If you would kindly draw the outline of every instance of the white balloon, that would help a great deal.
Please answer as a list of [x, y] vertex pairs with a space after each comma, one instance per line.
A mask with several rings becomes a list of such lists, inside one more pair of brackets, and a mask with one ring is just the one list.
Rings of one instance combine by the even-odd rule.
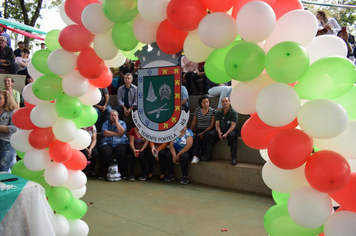
[[37, 105], [38, 104], [46, 102], [40, 99], [35, 96], [32, 90], [33, 83], [30, 83], [23, 88], [22, 95], [25, 101], [33, 105]]
[[270, 160], [268, 154], [268, 150], [266, 149], [260, 149], [259, 151], [261, 156], [265, 161], [269, 161]]
[[73, 149], [82, 150], [86, 148], [90, 145], [91, 141], [91, 137], [89, 133], [86, 131], [82, 129], [78, 129], [75, 139], [69, 142], [70, 145]]
[[31, 77], [32, 78], [35, 80], [41, 76], [43, 75], [45, 75], [35, 69], [31, 61], [28, 64], [27, 69], [28, 73]]
[[96, 34], [102, 34], [107, 32], [113, 27], [114, 23], [107, 18], [104, 13], [103, 8], [101, 3], [94, 3], [87, 5], [83, 10], [81, 16], [81, 20], [85, 28], [89, 31]]
[[341, 134], [346, 129], [348, 122], [348, 118], [346, 110], [338, 103], [334, 101], [326, 99], [316, 99], [308, 102], [303, 105], [300, 109], [298, 115], [298, 123], [304, 132], [311, 136], [315, 138], [324, 139], [329, 139], [337, 136]]
[[65, 3], [65, 1], [63, 1], [60, 6], [59, 9], [59, 13], [61, 18], [66, 25], [68, 25], [77, 24], [71, 20], [67, 15], [65, 11], [64, 5]]
[[84, 221], [80, 220], [68, 220], [69, 222], [70, 228], [67, 236], [87, 236], [89, 233], [89, 228], [87, 224]]
[[156, 40], [156, 35], [158, 27], [160, 23], [158, 22], [152, 22], [145, 20], [139, 13], [135, 18], [133, 24], [133, 32], [137, 40], [145, 44], [149, 44], [155, 42]]
[[87, 79], [80, 75], [81, 74], [77, 71], [73, 71], [72, 73], [67, 76], [64, 77], [62, 81], [62, 87], [64, 92], [68, 95], [72, 97], [79, 97], [84, 95], [87, 91], [89, 87], [89, 83]]
[[86, 185], [87, 181], [87, 178], [83, 171], [78, 170], [74, 171], [75, 170], [68, 170], [68, 177], [67, 181], [62, 185], [65, 187], [66, 187], [71, 190], [77, 190], [82, 188]]
[[244, 40], [248, 42], [252, 42], [256, 43], [261, 42], [268, 38], [272, 33], [275, 27], [276, 23], [276, 17], [274, 12], [271, 6], [264, 2], [260, 1], [253, 1], [245, 4], [239, 11], [236, 18], [236, 27], [239, 34]]
[[10, 141], [11, 146], [16, 150], [22, 152], [26, 152], [31, 149], [32, 149], [32, 147], [29, 142], [29, 136], [32, 130], [20, 130], [16, 132], [11, 136]]
[[64, 119], [66, 118], [59, 117], [52, 127], [53, 132], [56, 138], [61, 141], [64, 142], [69, 142], [73, 140], [76, 136], [77, 132], [77, 128], [75, 124], [72, 120]]
[[69, 223], [67, 219], [63, 216], [58, 213], [55, 213], [56, 220], [57, 224], [61, 227], [59, 227], [60, 231], [55, 235], [57, 236], [67, 236], [67, 235], [69, 231]]
[[45, 169], [44, 174], [45, 181], [50, 185], [53, 186], [60, 186], [64, 184], [67, 180], [68, 176], [68, 172], [67, 167], [60, 163], [52, 162], [50, 164], [49, 163]]
[[101, 98], [101, 94], [100, 90], [96, 87], [90, 84], [89, 85], [87, 92], [83, 95], [79, 97], [79, 99], [82, 103], [84, 105], [96, 105], [99, 101], [100, 103]]
[[51, 158], [49, 154], [48, 150], [44, 149], [39, 150], [37, 149], [29, 149], [25, 154], [23, 158], [23, 162], [26, 168], [32, 171], [39, 171], [45, 169], [47, 165], [51, 163]]
[[[311, 64], [321, 58], [329, 56], [337, 56], [337, 55], [345, 57], [347, 56], [348, 50], [346, 44], [340, 37], [336, 37], [333, 35], [323, 35], [321, 36], [316, 37], [306, 46], [306, 50], [307, 50], [309, 54], [310, 64]], [[331, 48], [330, 45], [334, 45]]]
[[209, 55], [214, 49], [207, 46], [201, 41], [198, 34], [198, 30], [194, 30], [194, 31], [189, 32], [184, 42], [183, 50], [185, 54], [185, 55], [190, 61], [197, 62], [197, 63], [206, 61], [206, 60]]
[[109, 31], [103, 34], [96, 34], [94, 37], [94, 50], [98, 57], [99, 57], [104, 60], [110, 60], [116, 57], [119, 51], [119, 50], [115, 45], [112, 39], [111, 31]]
[[337, 152], [344, 157], [350, 159], [356, 159], [356, 151], [355, 147], [356, 139], [356, 120], [349, 120], [346, 129], [339, 135], [333, 138], [327, 139], [320, 139], [314, 138], [314, 146], [320, 149], [325, 150], [331, 150]]
[[126, 57], [120, 52], [122, 51], [118, 51], [118, 52], [114, 58], [109, 60], [105, 60], [105, 64], [110, 67], [119, 67], [125, 63], [126, 59]]
[[332, 202], [330, 197], [325, 193], [320, 192], [309, 186], [304, 186], [295, 190], [290, 196], [288, 200], [288, 211], [292, 219], [299, 225], [305, 228], [317, 228], [323, 225], [328, 219], [332, 213]]
[[42, 103], [36, 106], [31, 110], [30, 117], [32, 123], [38, 127], [43, 128], [51, 127], [56, 121], [58, 118], [58, 112], [56, 111], [55, 104], [46, 102], [47, 103]]
[[298, 93], [290, 86], [286, 84], [282, 83], [275, 83], [267, 86], [261, 90], [257, 97], [256, 102], [256, 110], [258, 115], [263, 122], [271, 126], [278, 127], [284, 126], [290, 123], [297, 117], [300, 106], [300, 99]]
[[170, 0], [149, 0], [151, 1], [143, 0], [138, 0], [137, 5], [138, 10], [141, 16], [146, 20], [152, 22], [160, 22], [166, 19], [167, 17], [166, 10]]
[[78, 198], [78, 199], [83, 197], [85, 195], [86, 191], [86, 184], [85, 186], [79, 189], [73, 190], [70, 189], [71, 192], [74, 198]]
[[260, 93], [262, 89], [271, 84], [276, 83], [275, 81], [271, 79], [269, 75], [265, 73], [252, 80], [244, 82], [239, 82], [234, 88], [231, 94], [230, 98], [232, 107], [240, 114], [252, 114], [256, 112], [256, 102], [258, 94]]
[[295, 169], [291, 170], [287, 170], [281, 169], [275, 166], [271, 161], [267, 161], [264, 165], [262, 171], [262, 177], [266, 185], [271, 189], [277, 192], [284, 193], [292, 193], [296, 189], [302, 186], [307, 186], [309, 185], [305, 177], [304, 171], [305, 165]]
[[231, 44], [235, 39], [237, 35], [237, 29], [236, 31], [235, 21], [233, 17], [225, 13], [219, 12], [216, 12], [209, 14], [202, 19], [199, 24], [198, 29], [198, 33], [199, 37], [203, 43], [209, 47], [214, 48], [223, 48]]
[[61, 48], [53, 51], [49, 54], [47, 61], [49, 69], [54, 73], [59, 76], [63, 76], [68, 75], [74, 71], [77, 65], [77, 60], [78, 56], [75, 54], [71, 52], [69, 52]]
[[316, 31], [317, 33], [318, 23], [316, 18], [311, 12], [303, 10], [295, 10], [287, 13], [280, 18], [277, 22], [274, 30], [270, 37], [267, 38], [264, 48], [265, 52], [267, 52], [275, 45], [281, 42], [286, 41], [292, 41], [300, 44], [303, 46], [307, 46], [315, 37]]
[[327, 236], [351, 236], [355, 235], [356, 229], [356, 213], [349, 211], [339, 211], [341, 212], [336, 212], [332, 215], [330, 217], [324, 226], [324, 235]]

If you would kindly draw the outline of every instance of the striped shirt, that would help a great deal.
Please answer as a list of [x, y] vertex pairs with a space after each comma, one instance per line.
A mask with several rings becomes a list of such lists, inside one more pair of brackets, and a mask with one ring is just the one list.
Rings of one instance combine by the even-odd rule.
[[209, 127], [210, 126], [212, 117], [215, 115], [216, 111], [216, 110], [210, 107], [209, 108], [208, 113], [204, 115], [202, 112], [202, 108], [201, 107], [197, 107], [193, 115], [197, 117], [198, 125], [198, 129], [205, 129]]

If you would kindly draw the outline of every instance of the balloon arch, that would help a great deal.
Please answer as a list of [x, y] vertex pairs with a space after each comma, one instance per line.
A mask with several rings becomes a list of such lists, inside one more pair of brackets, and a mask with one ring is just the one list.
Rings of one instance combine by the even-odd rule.
[[[11, 143], [22, 159], [13, 166], [12, 173], [40, 183], [45, 189], [48, 200], [63, 228], [59, 235], [87, 235], [89, 231], [87, 224], [81, 220], [87, 210], [86, 204], [80, 199], [86, 192], [86, 177], [81, 171], [86, 165], [85, 156], [79, 151], [90, 144], [90, 136], [80, 128], [92, 125], [96, 122], [96, 113], [92, 106], [98, 102], [101, 96], [98, 88], [104, 88], [110, 85], [112, 77], [109, 67], [122, 65], [124, 61], [145, 44], [156, 42], [164, 53], [173, 54], [183, 50], [190, 60], [196, 62], [206, 61], [205, 68], [208, 78], [216, 83], [224, 83], [234, 79], [234, 88], [231, 98], [232, 105], [240, 114], [250, 114], [251, 118], [243, 125], [241, 133], [243, 140], [249, 147], [261, 150], [261, 155], [266, 161], [262, 173], [265, 184], [272, 189], [273, 197], [277, 204], [266, 212], [264, 220], [265, 230], [272, 236], [299, 235], [354, 235], [356, 224], [356, 148], [356, 90], [355, 86], [356, 72], [353, 63], [346, 58], [347, 47], [340, 38], [329, 35], [314, 37], [319, 26], [314, 15], [303, 9], [300, 0], [265, 0], [261, 1], [239, 0], [107, 0], [101, 2], [94, 0], [67, 0], [60, 6], [60, 14], [67, 26], [62, 30], [52, 30], [46, 36], [45, 41], [48, 49], [35, 52], [28, 70], [35, 82], [26, 86], [23, 91], [26, 107], [17, 110], [13, 116], [13, 121], [21, 130], [12, 136]], [[332, 205], [341, 206], [337, 212], [333, 211]]]

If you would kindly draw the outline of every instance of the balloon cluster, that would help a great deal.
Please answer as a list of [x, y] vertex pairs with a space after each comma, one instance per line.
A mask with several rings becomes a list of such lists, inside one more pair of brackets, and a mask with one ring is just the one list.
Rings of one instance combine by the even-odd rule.
[[[92, 106], [100, 100], [101, 95], [97, 88], [108, 87], [113, 77], [108, 67], [122, 65], [127, 57], [134, 59], [133, 54], [145, 44], [156, 42], [164, 53], [173, 54], [184, 50], [185, 54], [192, 62], [205, 62], [206, 76], [215, 83], [224, 83], [233, 79], [238, 81], [231, 96], [232, 105], [240, 114], [250, 114], [251, 118], [244, 124], [241, 133], [243, 140], [249, 147], [261, 150], [261, 156], [267, 160], [263, 170], [263, 179], [272, 190], [276, 205], [267, 211], [264, 222], [267, 231], [271, 236], [286, 235], [318, 235], [324, 231], [325, 235], [351, 235], [354, 231], [356, 216], [356, 174], [352, 172], [353, 161], [356, 157], [353, 145], [356, 140], [356, 107], [355, 69], [353, 64], [346, 59], [347, 47], [340, 38], [333, 36], [314, 37], [317, 31], [317, 19], [309, 12], [303, 10], [300, 0], [224, 0], [103, 0], [67, 0], [60, 6], [60, 15], [67, 26], [62, 30], [52, 30], [45, 36], [48, 49], [35, 52], [28, 69], [35, 82], [26, 86], [23, 91], [26, 105], [14, 113], [13, 121], [22, 130], [12, 136], [11, 143], [23, 159], [14, 165], [13, 173], [39, 183], [46, 189], [49, 202], [63, 228], [60, 235], [85, 235], [89, 232], [86, 223], [80, 220], [87, 211], [85, 203], [78, 199], [85, 194], [86, 177], [81, 171], [86, 165], [86, 158], [78, 151], [88, 146], [90, 138], [86, 132], [79, 128], [94, 124], [97, 116]], [[332, 213], [332, 199], [342, 206], [340, 212]]]

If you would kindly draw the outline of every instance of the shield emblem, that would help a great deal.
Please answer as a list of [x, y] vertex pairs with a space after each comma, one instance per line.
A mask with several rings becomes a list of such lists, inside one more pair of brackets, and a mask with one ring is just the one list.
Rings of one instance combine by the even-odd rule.
[[180, 67], [162, 67], [158, 68], [139, 69], [138, 73], [138, 110], [133, 112], [132, 117], [134, 122], [140, 131], [140, 134], [150, 141], [159, 143], [168, 142], [174, 139], [180, 135], [180, 131], [187, 123], [189, 119], [189, 112], [187, 113], [181, 110], [181, 74]]

